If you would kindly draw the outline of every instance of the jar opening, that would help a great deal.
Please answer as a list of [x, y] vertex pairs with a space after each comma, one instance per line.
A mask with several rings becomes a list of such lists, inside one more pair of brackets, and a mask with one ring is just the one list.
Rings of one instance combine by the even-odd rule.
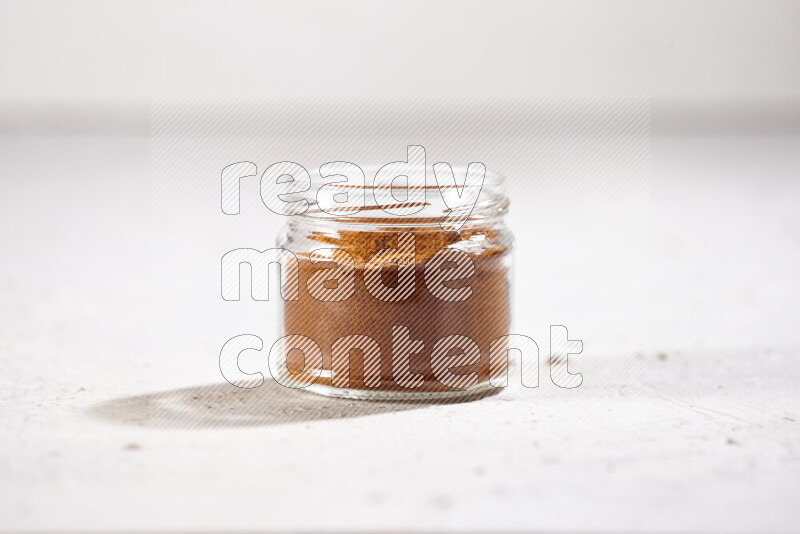
[[[459, 213], [467, 222], [478, 219], [483, 220], [503, 215], [507, 209], [509, 202], [505, 192], [505, 179], [502, 175], [475, 167], [442, 167], [436, 166], [406, 166], [403, 173], [377, 184], [376, 179], [380, 166], [366, 166], [359, 168], [363, 173], [363, 178], [351, 169], [347, 172], [333, 168], [325, 169], [324, 178], [319, 170], [310, 171], [311, 190], [317, 192], [314, 198], [309, 200], [309, 209], [298, 218], [306, 222], [321, 222], [326, 221], [349, 224], [377, 224], [390, 227], [423, 226], [436, 226], [451, 213]], [[424, 186], [413, 184], [421, 184], [424, 175]], [[407, 175], [413, 175], [413, 181]]]

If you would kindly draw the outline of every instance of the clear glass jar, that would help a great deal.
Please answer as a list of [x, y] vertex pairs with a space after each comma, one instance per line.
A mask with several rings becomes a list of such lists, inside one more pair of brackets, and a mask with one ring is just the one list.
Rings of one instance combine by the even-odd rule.
[[[367, 206], [357, 213], [332, 215], [313, 203], [305, 214], [289, 217], [276, 246], [292, 252], [297, 257], [299, 294], [297, 300], [281, 300], [279, 341], [270, 353], [270, 368], [278, 382], [328, 396], [363, 399], [439, 399], [484, 394], [495, 389], [490, 384], [489, 348], [493, 340], [511, 333], [511, 300], [513, 235], [503, 221], [509, 205], [502, 176], [487, 172], [478, 199], [465, 223], [456, 231], [442, 229], [442, 218], [450, 212], [428, 167], [425, 206], [419, 213], [404, 217], [388, 215], [375, 203], [372, 184], [364, 187]], [[319, 176], [312, 176], [312, 190], [324, 182]], [[464, 177], [466, 169], [454, 168], [455, 176]]]

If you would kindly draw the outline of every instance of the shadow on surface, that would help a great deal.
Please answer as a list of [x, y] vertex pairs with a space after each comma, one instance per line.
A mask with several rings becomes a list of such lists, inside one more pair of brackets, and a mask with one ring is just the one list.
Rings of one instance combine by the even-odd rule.
[[[330, 398], [294, 389], [285, 388], [270, 380], [253, 389], [240, 389], [226, 383], [192, 387], [114, 399], [94, 405], [88, 410], [92, 416], [112, 422], [139, 426], [189, 429], [198, 428], [266, 426], [323, 420], [355, 418], [385, 413], [420, 409], [440, 404], [452, 404], [439, 402], [379, 402]], [[462, 399], [458, 402], [465, 402], [487, 396], [487, 394]]]

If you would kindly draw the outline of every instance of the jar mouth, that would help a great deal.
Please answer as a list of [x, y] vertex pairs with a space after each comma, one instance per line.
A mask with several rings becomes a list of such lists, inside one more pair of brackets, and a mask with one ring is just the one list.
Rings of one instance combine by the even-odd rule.
[[[460, 211], [466, 218], [466, 224], [476, 220], [484, 220], [504, 215], [509, 205], [509, 200], [505, 193], [505, 175], [485, 170], [483, 182], [478, 185], [468, 185], [464, 182], [468, 172], [468, 166], [451, 166], [455, 184], [440, 184], [433, 166], [425, 166], [425, 185], [410, 190], [406, 188], [408, 177], [399, 173], [392, 184], [399, 179], [402, 185], [375, 185], [375, 177], [382, 165], [359, 166], [364, 174], [364, 183], [350, 183], [341, 175], [332, 175], [329, 170], [324, 178], [318, 170], [309, 171], [311, 179], [311, 190], [318, 191], [324, 186], [329, 200], [322, 207], [319, 193], [312, 199], [308, 199], [309, 209], [295, 217], [307, 223], [324, 221], [358, 225], [370, 224], [390, 227], [427, 226], [438, 226], [451, 211]], [[339, 207], [329, 199], [346, 193], [347, 200]], [[406, 166], [407, 172], [420, 172], [422, 167]], [[380, 204], [375, 195], [381, 196], [385, 203]], [[410, 214], [399, 215], [397, 211], [406, 211]], [[351, 200], [350, 193], [356, 194], [356, 198]], [[387, 195], [391, 202], [386, 202]]]

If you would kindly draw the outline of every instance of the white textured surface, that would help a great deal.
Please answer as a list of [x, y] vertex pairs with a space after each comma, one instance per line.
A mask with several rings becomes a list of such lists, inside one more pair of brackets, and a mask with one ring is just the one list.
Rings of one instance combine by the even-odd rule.
[[[198, 344], [181, 355], [160, 352], [144, 339], [148, 330], [148, 143], [146, 139], [0, 139], [0, 241], [0, 367], [0, 529], [282, 529], [349, 528], [408, 529], [489, 528], [607, 531], [798, 531], [797, 497], [800, 493], [800, 310], [800, 224], [796, 204], [800, 196], [800, 139], [776, 137], [655, 139], [652, 154], [652, 344], [639, 354], [591, 357], [590, 346], [570, 364], [585, 375], [582, 387], [569, 392], [547, 384], [545, 365], [539, 390], [511, 392], [475, 403], [435, 406], [401, 406], [337, 402], [265, 386], [249, 395], [219, 383], [210, 354]], [[526, 325], [525, 302], [518, 308], [518, 324]]]

